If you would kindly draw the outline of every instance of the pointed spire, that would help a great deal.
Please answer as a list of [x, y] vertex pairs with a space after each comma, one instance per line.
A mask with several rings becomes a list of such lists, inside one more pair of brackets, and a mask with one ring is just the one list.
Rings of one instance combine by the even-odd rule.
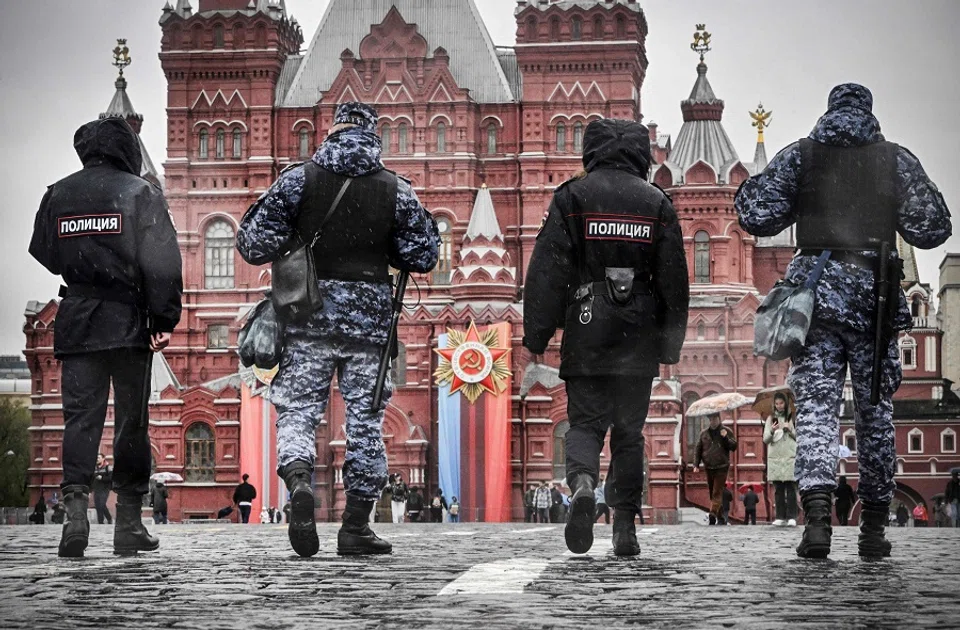
[[181, 17], [186, 18], [190, 17], [193, 13], [193, 9], [190, 0], [178, 0], [176, 11]]
[[136, 111], [126, 92], [127, 82], [123, 75], [124, 69], [129, 66], [132, 62], [125, 39], [117, 39], [117, 45], [113, 51], [114, 59], [113, 65], [119, 69], [119, 75], [115, 83], [116, 91], [106, 111], [100, 114], [100, 119], [113, 117], [125, 119], [138, 135], [143, 121], [143, 116]]
[[764, 130], [771, 125], [772, 111], [766, 111], [761, 102], [755, 111], [750, 113], [751, 118], [753, 119], [752, 126], [758, 129], [758, 135], [757, 144], [754, 157], [754, 166], [755, 172], [759, 172], [765, 168], [768, 163], [765, 147], [764, 138]]
[[918, 267], [914, 247], [908, 243], [898, 234], [897, 237], [897, 244], [898, 254], [903, 263], [903, 269], [904, 277], [901, 284], [905, 287], [919, 282], [919, 278]]
[[514, 303], [516, 296], [516, 268], [512, 266], [511, 258], [504, 245], [504, 238], [500, 228], [490, 191], [484, 183], [478, 192], [465, 236], [458, 256], [459, 260], [451, 277], [451, 295], [459, 303], [471, 302], [482, 303]]
[[478, 237], [484, 237], [491, 240], [503, 237], [495, 211], [491, 195], [487, 185], [483, 183], [478, 193], [465, 236], [468, 239], [474, 239]]

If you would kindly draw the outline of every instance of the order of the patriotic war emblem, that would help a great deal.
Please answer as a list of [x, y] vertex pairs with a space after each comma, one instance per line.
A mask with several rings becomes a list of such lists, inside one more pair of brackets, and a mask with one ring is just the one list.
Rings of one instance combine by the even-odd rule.
[[506, 380], [511, 374], [507, 362], [507, 356], [512, 349], [500, 347], [499, 336], [495, 329], [488, 329], [481, 334], [472, 320], [467, 331], [448, 329], [447, 347], [435, 350], [441, 359], [438, 367], [434, 374], [438, 385], [449, 384], [451, 395], [460, 391], [472, 405], [485, 392], [497, 395], [506, 390]]

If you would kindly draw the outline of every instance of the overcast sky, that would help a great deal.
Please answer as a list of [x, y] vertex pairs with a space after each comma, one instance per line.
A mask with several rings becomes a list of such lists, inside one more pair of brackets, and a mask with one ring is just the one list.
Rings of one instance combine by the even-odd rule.
[[[824, 109], [829, 88], [844, 81], [859, 81], [874, 91], [875, 109], [887, 138], [911, 148], [943, 192], [956, 217], [960, 210], [960, 132], [956, 123], [960, 96], [955, 66], [960, 58], [955, 28], [960, 12], [958, 0], [928, 0], [906, 4], [899, 0], [722, 0], [642, 0], [649, 24], [647, 49], [650, 65], [642, 91], [644, 119], [658, 121], [662, 132], [676, 134], [682, 123], [679, 102], [688, 96], [695, 79], [696, 56], [689, 49], [695, 23], [705, 22], [713, 37], [713, 52], [708, 55], [709, 77], [717, 96], [725, 100], [724, 125], [744, 161], [752, 161], [756, 137], [747, 113], [760, 102], [775, 114], [766, 138], [769, 157], [785, 145], [807, 134]], [[166, 86], [158, 58], [160, 34], [158, 23], [164, 0], [4, 0], [4, 17], [0, 24], [0, 151], [6, 163], [0, 171], [0, 187], [6, 198], [0, 235], [0, 251], [7, 253], [0, 300], [0, 354], [18, 354], [25, 344], [22, 329], [24, 307], [28, 301], [54, 298], [60, 280], [51, 276], [26, 253], [35, 213], [46, 186], [80, 167], [71, 142], [76, 128], [105, 110], [113, 94], [115, 76], [111, 52], [117, 38], [127, 38], [134, 62], [126, 72], [131, 100], [145, 118], [143, 137], [158, 168], [165, 158], [165, 118]], [[511, 45], [515, 40], [514, 0], [475, 0], [496, 44]], [[310, 43], [328, 0], [287, 0], [288, 9], [300, 22]], [[937, 286], [938, 265], [947, 250], [960, 252], [960, 235], [955, 235], [944, 248], [918, 253], [921, 280]]]

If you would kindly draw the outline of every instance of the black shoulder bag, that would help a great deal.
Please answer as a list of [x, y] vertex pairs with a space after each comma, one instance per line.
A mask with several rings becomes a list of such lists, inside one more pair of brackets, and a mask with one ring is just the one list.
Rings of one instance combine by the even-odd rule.
[[[321, 230], [336, 210], [353, 179], [347, 178], [317, 229], [308, 242], [297, 231], [295, 245], [272, 264], [272, 301], [278, 318], [285, 323], [300, 324], [306, 322], [313, 313], [322, 308], [323, 302], [319, 289], [313, 252], [313, 248], [319, 238]], [[308, 169], [307, 178], [309, 185], [313, 185], [311, 175]]]

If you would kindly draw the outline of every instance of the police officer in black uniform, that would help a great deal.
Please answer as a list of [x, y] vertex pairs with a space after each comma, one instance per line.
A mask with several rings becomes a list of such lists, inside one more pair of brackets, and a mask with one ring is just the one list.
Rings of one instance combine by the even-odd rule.
[[566, 436], [566, 480], [574, 493], [565, 535], [568, 548], [575, 553], [586, 553], [592, 545], [599, 458], [607, 430], [611, 429], [612, 459], [606, 481], [606, 501], [614, 510], [613, 548], [618, 556], [639, 554], [634, 521], [642, 506], [644, 445], [643, 430], [653, 379], [659, 372], [659, 365], [677, 363], [686, 328], [689, 292], [686, 258], [677, 216], [667, 195], [646, 181], [651, 159], [648, 129], [634, 121], [608, 119], [593, 122], [585, 129], [583, 162], [587, 173], [557, 188], [527, 270], [524, 301], [523, 368], [543, 353], [557, 328], [563, 328], [560, 375], [566, 382], [570, 428]]
[[64, 418], [62, 491], [67, 513], [58, 555], [81, 558], [88, 542], [89, 526], [86, 515], [91, 478], [94, 474], [112, 381], [114, 396], [115, 420], [113, 488], [118, 497], [113, 553], [123, 555], [158, 549], [159, 541], [148, 533], [141, 523], [141, 498], [148, 490], [151, 461], [147, 414], [152, 354], [165, 348], [181, 316], [182, 266], [175, 228], [161, 190], [141, 177], [142, 155], [137, 135], [123, 119], [107, 118], [83, 125], [75, 134], [74, 146], [85, 168], [48, 187], [36, 217], [29, 253], [51, 272], [62, 276], [67, 286], [62, 288], [54, 339], [54, 354], [62, 363], [62, 403]]

